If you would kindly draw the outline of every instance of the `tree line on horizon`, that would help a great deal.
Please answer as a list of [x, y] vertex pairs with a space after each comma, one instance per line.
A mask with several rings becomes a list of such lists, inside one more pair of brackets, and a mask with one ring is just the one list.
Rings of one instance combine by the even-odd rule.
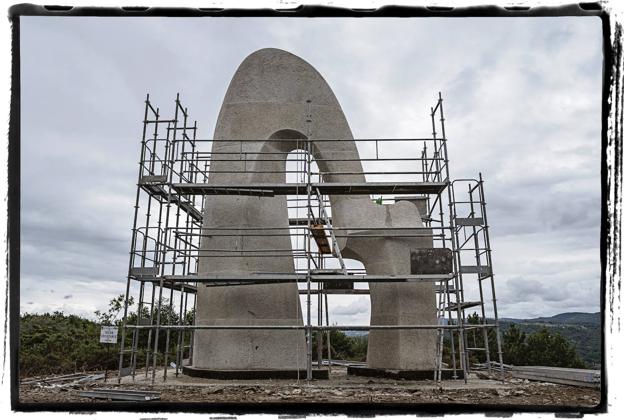
[[[84, 371], [114, 370], [118, 368], [119, 339], [117, 344], [99, 344], [100, 328], [104, 325], [121, 326], [121, 312], [123, 308], [124, 296], [120, 295], [110, 301], [107, 312], [95, 311], [95, 321], [75, 315], [66, 315], [61, 312], [38, 314], [25, 314], [20, 316], [19, 359], [20, 377], [69, 373]], [[503, 363], [514, 365], [533, 365], [580, 368], [588, 367], [578, 355], [575, 346], [559, 333], [545, 327], [528, 335], [513, 323], [502, 335]], [[341, 331], [331, 330], [330, 335], [332, 359], [359, 361], [364, 362], [366, 358], [368, 335], [350, 336]], [[166, 300], [162, 306], [161, 323], [178, 324], [181, 315]], [[138, 337], [139, 343], [137, 368], [145, 368], [148, 330], [141, 330]], [[484, 347], [484, 339], [481, 329], [473, 329], [466, 338], [470, 347]], [[169, 341], [170, 345], [168, 361], [175, 361], [179, 331], [170, 331]], [[497, 361], [495, 334], [490, 331], [488, 338], [491, 360]], [[166, 339], [163, 330], [158, 345], [159, 353], [157, 364], [163, 364]], [[450, 341], [448, 335], [444, 339], [444, 361], [448, 366], [451, 362]], [[485, 352], [470, 352], [470, 363], [485, 362]], [[193, 311], [184, 313], [183, 323], [193, 324]], [[137, 312], [129, 311], [127, 323], [136, 324]], [[468, 317], [468, 323], [479, 324], [479, 316], [475, 313]], [[316, 358], [318, 334], [313, 334], [313, 354]], [[327, 356], [327, 339], [323, 336], [323, 356]], [[188, 347], [190, 335], [185, 333], [182, 344]], [[149, 318], [149, 308], [143, 307], [142, 318]]]

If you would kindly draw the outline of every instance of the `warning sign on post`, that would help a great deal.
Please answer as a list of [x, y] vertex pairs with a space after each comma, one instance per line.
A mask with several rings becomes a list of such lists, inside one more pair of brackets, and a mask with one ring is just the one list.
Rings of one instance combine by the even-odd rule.
[[113, 326], [102, 326], [101, 329], [100, 339], [100, 343], [113, 343], [113, 344], [117, 342], [118, 328]]

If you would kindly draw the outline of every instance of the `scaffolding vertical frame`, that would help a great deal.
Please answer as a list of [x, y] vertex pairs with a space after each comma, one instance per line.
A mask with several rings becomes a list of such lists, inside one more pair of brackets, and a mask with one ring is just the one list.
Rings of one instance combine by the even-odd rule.
[[[353, 141], [374, 143], [374, 155], [369, 158], [358, 157], [364, 168], [363, 174], [373, 178], [387, 175], [405, 177], [411, 180], [339, 184], [324, 181], [322, 171], [313, 171], [313, 143], [337, 140], [314, 138], [312, 131], [312, 102], [308, 99], [305, 104], [306, 139], [297, 139], [296, 171], [282, 170], [303, 177], [301, 182], [267, 185], [208, 185], [212, 162], [243, 162], [245, 171], [251, 173], [272, 173], [256, 169], [254, 162], [287, 158], [278, 153], [248, 152], [247, 144], [284, 140], [260, 139], [235, 139], [240, 145], [240, 155], [233, 158], [231, 154], [201, 150], [214, 140], [198, 138], [197, 120], [190, 124], [188, 111], [177, 94], [172, 118], [163, 118], [159, 108], [153, 107], [148, 94], [145, 101], [138, 176], [122, 324], [118, 383], [128, 369], [133, 381], [144, 356], [145, 376], [155, 383], [158, 370], [162, 370], [162, 379], [166, 382], [169, 360], [175, 360], [175, 376], [179, 375], [185, 363], [192, 363], [195, 332], [200, 329], [302, 329], [306, 339], [306, 380], [313, 380], [313, 336], [317, 339], [317, 368], [332, 367], [331, 330], [426, 329], [437, 331], [433, 380], [442, 381], [445, 355], [449, 358], [453, 379], [469, 380], [471, 354], [478, 350], [468, 347], [466, 331], [471, 328], [481, 329], [488, 370], [492, 365], [489, 337], [494, 337], [501, 378], [504, 372], [500, 332], [482, 175], [470, 181], [467, 191], [460, 192], [459, 185], [468, 180], [451, 180], [442, 96], [439, 92], [435, 106], [431, 108], [432, 137], [410, 139], [357, 139]], [[349, 227], [332, 225], [328, 196], [332, 194], [368, 194], [391, 202], [406, 198], [408, 193], [417, 193], [416, 198], [425, 200], [425, 210], [421, 217], [424, 227], [394, 228], [392, 235], [398, 237], [431, 237], [435, 248], [451, 248], [453, 269], [450, 275], [373, 276], [344, 264], [337, 241]], [[369, 294], [367, 289], [339, 290], [327, 287], [327, 280], [344, 280], [361, 283], [407, 281], [432, 281], [436, 284], [437, 321], [435, 325], [382, 325], [368, 326], [330, 325], [329, 294]], [[286, 236], [298, 238], [292, 250], [266, 249], [252, 255], [250, 250], [202, 249], [204, 197], [208, 194], [230, 194], [258, 196], [294, 194], [295, 198], [287, 200], [289, 208], [305, 208], [306, 219], [291, 219], [288, 233], [280, 226], [242, 228], [233, 233], [227, 230], [211, 229], [210, 236]], [[198, 286], [228, 286], [292, 282], [304, 286], [298, 290], [305, 300], [305, 319], [301, 326], [214, 326], [198, 324], [195, 316]], [[295, 261], [295, 273], [276, 273], [270, 276], [218, 276], [198, 272], [200, 258], [227, 258], [243, 255], [272, 257], [290, 255]], [[423, 145], [415, 157], [379, 157], [387, 142], [406, 142], [410, 145]], [[477, 273], [478, 303], [466, 301], [464, 285], [468, 275]], [[315, 225], [331, 240], [331, 253], [324, 255], [312, 231]], [[396, 162], [396, 166], [408, 165], [410, 170], [366, 170], [379, 162]], [[480, 316], [476, 325], [467, 323], [467, 310], [479, 305]], [[468, 273], [463, 263], [467, 251], [473, 252], [477, 267]], [[325, 268], [331, 259], [341, 267], [328, 276], [314, 273], [332, 271]], [[316, 326], [312, 321], [312, 293], [317, 294]], [[494, 314], [489, 317], [485, 302], [488, 291]], [[134, 294], [138, 294], [137, 313], [130, 313]], [[327, 360], [322, 360], [324, 340], [327, 346]], [[345, 161], [337, 157], [326, 157], [327, 162]], [[480, 224], [466, 224], [468, 219], [480, 219]], [[367, 235], [377, 236], [373, 227]], [[468, 215], [461, 213], [467, 203]], [[459, 240], [468, 231], [468, 240]], [[487, 274], [481, 267], [489, 267]]]

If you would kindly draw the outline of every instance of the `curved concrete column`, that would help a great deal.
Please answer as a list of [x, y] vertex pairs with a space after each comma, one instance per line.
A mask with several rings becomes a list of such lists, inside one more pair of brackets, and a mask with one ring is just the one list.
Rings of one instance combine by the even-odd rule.
[[[248, 56], [239, 67], [229, 86], [217, 121], [212, 149], [215, 158], [228, 161], [211, 161], [209, 184], [242, 184], [254, 182], [285, 183], [285, 161], [289, 152], [304, 148], [295, 139], [305, 139], [307, 100], [312, 100], [311, 138], [338, 140], [313, 143], [313, 154], [326, 182], [365, 182], [360, 161], [326, 162], [322, 158], [358, 159], [359, 155], [346, 119], [334, 94], [320, 74], [308, 63], [296, 56], [278, 49], [262, 49]], [[240, 228], [279, 227], [284, 236], [226, 237], [202, 237], [199, 274], [293, 273], [294, 269], [289, 231], [286, 197], [206, 196], [204, 212], [204, 233], [208, 235], [217, 227], [238, 234]], [[304, 369], [306, 356], [304, 331], [196, 330], [193, 357], [193, 367], [215, 369]], [[296, 284], [198, 287], [197, 324], [248, 325], [301, 325], [303, 321]], [[371, 284], [372, 325], [436, 323], [435, 294], [432, 284]], [[432, 369], [434, 365], [435, 333], [430, 331], [395, 331], [370, 332], [367, 363], [369, 367], [401, 369]], [[344, 257], [361, 260], [370, 274], [406, 274], [410, 272], [410, 248], [431, 247], [431, 240], [419, 238], [357, 238], [357, 229], [347, 238], [339, 238], [339, 244]], [[335, 227], [421, 227], [422, 223], [414, 203], [402, 202], [392, 205], [376, 205], [366, 196], [331, 196], [333, 223]], [[224, 254], [219, 249], [255, 250], [272, 249], [275, 257], [241, 257], [211, 258], [210, 255]], [[284, 141], [242, 143], [235, 140], [271, 138]], [[272, 161], [242, 162], [246, 155], [247, 160], [264, 159]], [[332, 172], [353, 172], [357, 175], [339, 175]]]

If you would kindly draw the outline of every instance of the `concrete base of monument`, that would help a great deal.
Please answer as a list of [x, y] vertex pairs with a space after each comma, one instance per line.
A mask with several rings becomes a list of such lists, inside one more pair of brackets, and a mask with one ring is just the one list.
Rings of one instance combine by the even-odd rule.
[[[363, 366], [347, 366], [347, 375], [371, 377], [395, 379], [416, 380], [433, 380], [435, 376], [435, 370], [403, 370], [393, 369], [371, 368]], [[463, 370], [442, 369], [442, 380], [455, 379], [463, 379]]]
[[[183, 366], [183, 374], [193, 377], [212, 379], [237, 380], [254, 379], [306, 379], [306, 370], [299, 370], [293, 369], [289, 370], [267, 369], [237, 370], [211, 369], [194, 367], [195, 366]], [[312, 372], [313, 379], [329, 379], [329, 374], [328, 370], [318, 369], [313, 369]]]

